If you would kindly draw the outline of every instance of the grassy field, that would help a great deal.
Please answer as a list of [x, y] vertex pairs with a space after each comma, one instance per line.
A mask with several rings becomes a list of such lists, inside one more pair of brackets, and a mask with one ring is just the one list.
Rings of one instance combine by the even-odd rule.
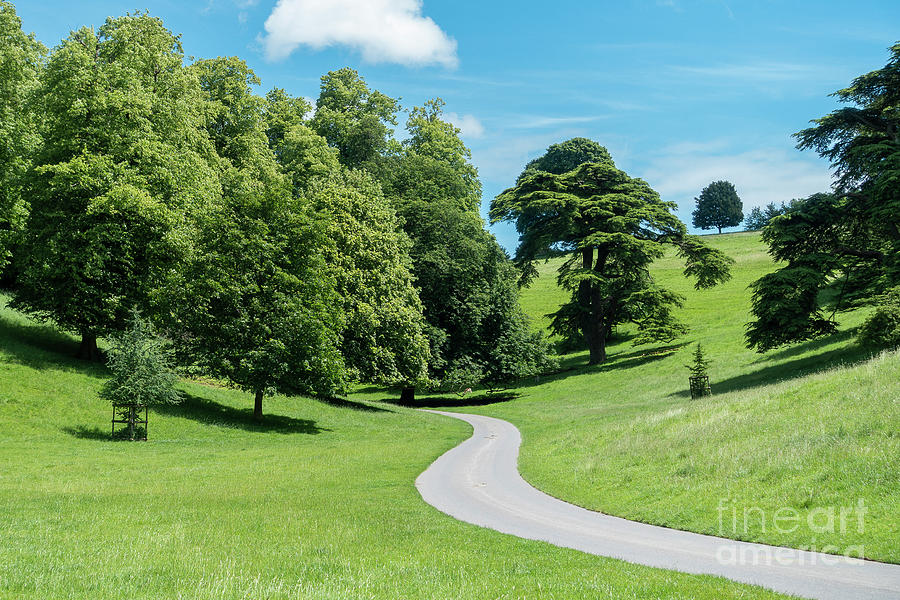
[[[697, 292], [681, 275], [682, 266], [672, 255], [653, 265], [655, 279], [687, 297], [681, 316], [692, 327], [688, 336], [674, 344], [634, 347], [623, 340], [613, 346], [608, 364], [588, 368], [586, 353], [571, 354], [563, 360], [564, 372], [517, 388], [515, 400], [456, 409], [502, 417], [519, 426], [524, 439], [519, 465], [526, 479], [545, 492], [583, 506], [640, 521], [706, 533], [788, 546], [860, 554], [880, 560], [900, 563], [900, 355], [893, 353], [872, 358], [853, 343], [853, 332], [866, 310], [840, 316], [840, 331], [828, 338], [760, 355], [743, 347], [743, 327], [749, 319], [749, 283], [774, 268], [755, 232], [706, 237], [736, 260], [733, 280], [715, 289]], [[554, 310], [565, 297], [555, 284], [555, 263], [543, 265], [540, 278], [524, 292], [523, 303], [540, 328], [547, 325], [543, 314]], [[686, 365], [695, 342], [700, 340], [713, 362], [710, 371], [714, 397], [690, 401]], [[861, 500], [865, 509], [862, 531], [849, 511], [841, 532], [839, 513], [855, 507]], [[834, 527], [828, 523], [831, 510], [836, 516]], [[438, 397], [423, 404], [442, 404]]]
[[468, 436], [468, 427], [459, 422], [394, 406], [350, 402], [327, 404], [303, 398], [278, 397], [266, 403], [267, 423], [258, 426], [250, 418], [252, 399], [244, 393], [185, 382], [186, 405], [150, 413], [150, 442], [113, 442], [108, 438], [109, 407], [96, 397], [106, 371], [69, 359], [77, 347], [71, 338], [30, 322], [5, 308], [0, 301], [0, 598], [67, 599], [198, 598], [202, 599], [491, 598], [777, 598], [782, 596], [715, 578], [692, 576], [642, 567], [516, 538], [455, 521], [422, 502], [412, 482], [435, 457]]

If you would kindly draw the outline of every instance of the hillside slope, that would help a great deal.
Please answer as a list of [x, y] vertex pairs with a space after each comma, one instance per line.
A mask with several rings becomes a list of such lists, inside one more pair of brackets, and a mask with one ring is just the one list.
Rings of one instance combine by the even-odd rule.
[[[712, 290], [696, 291], [681, 275], [682, 266], [671, 254], [653, 265], [654, 278], [687, 298], [679, 313], [692, 329], [686, 337], [671, 344], [634, 347], [622, 339], [612, 346], [609, 363], [589, 368], [585, 352], [565, 356], [563, 373], [518, 387], [516, 400], [462, 409], [507, 419], [520, 428], [524, 437], [520, 467], [526, 479], [545, 492], [586, 507], [645, 522], [742, 539], [836, 552], [860, 545], [866, 557], [900, 563], [900, 356], [893, 352], [873, 358], [853, 343], [853, 328], [861, 322], [865, 310], [839, 316], [840, 330], [831, 337], [759, 355], [743, 346], [743, 326], [749, 319], [749, 283], [774, 268], [756, 232], [706, 237], [711, 243], [736, 259], [733, 280]], [[554, 262], [541, 266], [541, 277], [523, 293], [522, 303], [542, 328], [549, 322], [542, 314], [552, 311], [566, 296], [555, 286]], [[710, 373], [714, 397], [690, 401], [686, 365], [695, 341], [701, 341], [712, 362]], [[862, 528], [827, 524], [828, 515], [860, 505], [867, 510]], [[783, 517], [797, 511], [797, 527], [775, 526], [778, 510]]]

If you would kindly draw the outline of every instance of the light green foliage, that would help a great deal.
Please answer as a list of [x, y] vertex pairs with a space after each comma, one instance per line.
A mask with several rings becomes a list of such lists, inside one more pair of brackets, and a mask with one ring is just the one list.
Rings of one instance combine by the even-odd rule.
[[881, 348], [894, 348], [900, 346], [900, 286], [896, 286], [879, 297], [875, 312], [869, 316], [860, 328], [859, 339], [865, 345]]
[[266, 94], [263, 114], [267, 127], [266, 131], [270, 147], [277, 148], [280, 143], [291, 129], [306, 124], [306, 118], [312, 109], [309, 103], [303, 98], [292, 97], [280, 88], [274, 88]]
[[344, 313], [347, 318], [341, 348], [345, 361], [363, 381], [396, 384], [407, 382], [424, 382], [427, 378], [428, 342], [423, 332], [422, 306], [412, 280], [408, 253], [410, 244], [393, 209], [382, 194], [381, 189], [367, 172], [354, 170], [312, 180], [304, 192], [320, 215], [327, 237], [335, 244], [326, 247], [324, 256], [334, 278]]
[[224, 203], [205, 214], [198, 225], [197, 249], [172, 285], [172, 302], [177, 320], [170, 325], [181, 355], [217, 377], [225, 378], [240, 388], [258, 394], [260, 417], [262, 395], [276, 391], [330, 395], [344, 390], [348, 381], [339, 347], [344, 321], [339, 298], [322, 256], [331, 243], [306, 204], [294, 201], [285, 189], [261, 187], [258, 181], [236, 169], [226, 174]]
[[309, 126], [327, 140], [330, 145], [338, 150], [341, 163], [350, 168], [360, 168], [377, 169], [377, 162], [389, 148], [391, 127], [397, 124], [395, 116], [400, 107], [397, 101], [377, 91], [370, 91], [363, 78], [354, 69], [342, 68], [322, 76], [320, 96], [317, 101], [315, 114]]
[[182, 358], [256, 396], [254, 415], [261, 419], [263, 395], [277, 391], [329, 395], [345, 390], [348, 376], [339, 349], [341, 332], [346, 324], [332, 277], [324, 258], [334, 246], [308, 200], [295, 195], [269, 147], [263, 111], [264, 100], [253, 95], [249, 86], [259, 80], [244, 62], [234, 57], [199, 61], [190, 69], [197, 73], [210, 110], [206, 126], [221, 159], [222, 202], [197, 215], [197, 237], [190, 257], [169, 283], [170, 327]]
[[[763, 233], [774, 257], [788, 263], [777, 272], [754, 283], [755, 296], [754, 319], [748, 326], [747, 343], [761, 351], [781, 345], [802, 341], [831, 332], [834, 326], [821, 315], [826, 294], [820, 294], [829, 284], [838, 286], [837, 297], [843, 298], [842, 282], [847, 281], [854, 297], [869, 298], [900, 283], [900, 226], [897, 219], [900, 209], [900, 94], [900, 44], [895, 44], [886, 67], [855, 78], [850, 86], [833, 94], [843, 103], [851, 104], [813, 121], [814, 126], [797, 133], [798, 148], [815, 150], [830, 161], [838, 178], [834, 194], [818, 194], [799, 202], [793, 202], [787, 214], [772, 219]], [[799, 292], [792, 303], [779, 298], [780, 290], [795, 281]], [[844, 306], [838, 304], [832, 314]]]
[[694, 226], [704, 230], [716, 227], [721, 234], [723, 227], [735, 227], [743, 220], [742, 203], [732, 183], [725, 181], [716, 181], [711, 183], [702, 190], [699, 197], [695, 198], [696, 208], [692, 214]]
[[331, 243], [323, 255], [334, 280], [346, 321], [342, 336], [341, 351], [353, 379], [390, 384], [425, 381], [427, 377], [428, 344], [423, 332], [424, 323], [421, 304], [410, 273], [409, 241], [401, 229], [398, 217], [376, 181], [365, 170], [349, 170], [340, 164], [337, 149], [330, 147], [326, 140], [301, 123], [303, 104], [296, 102], [278, 90], [267, 95], [267, 114], [274, 120], [268, 122], [270, 143], [283, 171], [291, 181], [294, 196], [311, 202]]
[[72, 33], [52, 53], [35, 96], [45, 142], [30, 174], [32, 212], [24, 235], [15, 306], [84, 335], [86, 355], [96, 355], [93, 338], [122, 329], [132, 306], [146, 310], [154, 304], [164, 275], [177, 264], [189, 245], [188, 221], [184, 216], [215, 200], [220, 193], [218, 178], [209, 163], [212, 151], [201, 130], [200, 93], [196, 80], [183, 68], [180, 42], [158, 20], [143, 13], [108, 20], [97, 32], [84, 28]]
[[426, 201], [451, 200], [463, 211], [478, 212], [481, 201], [481, 186], [476, 168], [471, 164], [471, 153], [459, 137], [459, 129], [441, 118], [444, 102], [437, 98], [411, 110], [406, 126], [409, 136], [403, 143], [403, 159], [399, 161], [392, 173], [394, 179], [393, 186], [403, 190], [414, 190], [418, 197]]
[[132, 404], [144, 406], [163, 404], [175, 404], [181, 401], [181, 395], [175, 387], [178, 378], [172, 368], [173, 357], [165, 342], [155, 334], [150, 323], [141, 317], [139, 312], [134, 311], [126, 329], [113, 337], [111, 346], [108, 351], [108, 366], [111, 372], [111, 378], [104, 384], [99, 393], [100, 397], [114, 404]]
[[28, 200], [23, 191], [23, 178], [33, 154], [40, 142], [35, 115], [28, 98], [36, 86], [46, 50], [34, 37], [23, 32], [13, 4], [6, 1], [0, 1], [0, 273], [4, 270], [9, 262], [16, 239], [23, 227], [28, 211]]
[[424, 504], [412, 483], [434, 458], [470, 435], [465, 423], [400, 407], [364, 402], [329, 404], [302, 397], [273, 397], [269, 403], [270, 419], [257, 423], [247, 408], [252, 399], [240, 391], [184, 381], [179, 386], [186, 398], [181, 405], [151, 408], [151, 441], [136, 445], [109, 443], [109, 406], [96, 396], [106, 374], [100, 367], [70, 360], [73, 340], [4, 308], [0, 295], [0, 460], [0, 596], [24, 600], [157, 600], [161, 598], [303, 600], [395, 600], [399, 598], [479, 600], [505, 597], [581, 599], [773, 600], [784, 596], [714, 577], [683, 574], [602, 558], [461, 523]]
[[[698, 288], [706, 288], [728, 279], [729, 258], [687, 233], [685, 227], [672, 212], [675, 204], [662, 201], [644, 180], [632, 178], [616, 168], [604, 147], [588, 140], [577, 138], [551, 147], [544, 156], [529, 163], [514, 187], [503, 191], [491, 204], [492, 221], [515, 221], [521, 239], [515, 258], [523, 273], [523, 283], [527, 283], [536, 273], [534, 261], [563, 254], [569, 257], [559, 268], [558, 283], [572, 298], [555, 313], [552, 331], [565, 339], [582, 338], [590, 350], [590, 363], [605, 361], [605, 345], [614, 327], [621, 323], [636, 323], [640, 332], [634, 342], [669, 341], [687, 331], [671, 312], [682, 302], [679, 296], [657, 285], [649, 274], [649, 265], [663, 254], [663, 244], [674, 244], [686, 264], [685, 275], [696, 278]], [[571, 166], [586, 157], [592, 160]]]

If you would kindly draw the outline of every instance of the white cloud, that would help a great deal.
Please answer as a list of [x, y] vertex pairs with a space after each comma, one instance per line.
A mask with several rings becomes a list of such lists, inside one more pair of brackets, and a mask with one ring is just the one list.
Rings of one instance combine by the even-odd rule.
[[652, 159], [640, 175], [665, 199], [678, 202], [681, 215], [689, 214], [694, 207], [694, 199], [706, 185], [717, 180], [727, 180], [734, 184], [743, 202], [745, 215], [753, 207], [804, 197], [831, 189], [832, 179], [828, 165], [817, 158], [780, 148], [756, 149], [730, 154], [725, 152], [726, 142], [720, 140], [700, 143], [687, 143], [669, 147]]
[[485, 130], [483, 125], [478, 118], [470, 114], [460, 115], [454, 112], [449, 112], [444, 114], [445, 119], [459, 129], [460, 129], [462, 137], [479, 138], [483, 137]]
[[265, 24], [266, 35], [262, 39], [268, 58], [274, 60], [283, 59], [302, 44], [316, 50], [336, 45], [345, 45], [360, 51], [364, 60], [371, 63], [389, 62], [410, 65], [440, 64], [452, 68], [457, 66], [456, 41], [445, 34], [435, 22], [422, 14], [422, 0], [279, 0]]

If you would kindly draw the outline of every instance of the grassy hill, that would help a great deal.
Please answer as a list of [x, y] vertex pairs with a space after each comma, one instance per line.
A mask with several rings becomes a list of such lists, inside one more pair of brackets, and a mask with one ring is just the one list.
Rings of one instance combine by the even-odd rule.
[[[385, 402], [391, 394], [375, 389], [363, 390], [350, 401], [328, 404], [304, 398], [276, 397], [266, 403], [266, 424], [252, 422], [250, 396], [231, 390], [184, 381], [185, 406], [151, 412], [149, 443], [109, 441], [110, 408], [96, 397], [106, 370], [73, 360], [75, 341], [10, 311], [0, 297], [0, 598], [689, 598], [775, 598], [779, 595], [715, 578], [690, 576], [622, 563], [509, 536], [455, 521], [422, 502], [412, 482], [433, 459], [469, 435], [467, 425]], [[733, 282], [706, 292], [694, 292], [671, 257], [656, 264], [655, 275], [688, 297], [683, 313], [693, 332], [677, 344], [633, 349], [625, 340], [614, 345], [609, 364], [586, 368], [584, 353], [565, 357], [565, 372], [520, 386], [513, 401], [500, 402], [435, 396], [422, 402], [508, 418], [524, 432], [521, 470], [533, 484], [559, 497], [613, 514], [688, 529], [795, 546], [863, 545], [865, 556], [900, 562], [900, 434], [900, 355], [893, 353], [870, 359], [852, 344], [851, 333], [863, 314], [848, 315], [836, 336], [760, 356], [741, 347], [748, 306], [747, 283], [772, 267], [755, 234], [709, 237], [738, 261]], [[861, 497], [867, 509], [864, 532], [818, 532], [805, 519], [819, 508], [854, 506]], [[713, 397], [691, 402], [687, 393], [688, 343], [700, 339], [710, 353]], [[552, 281], [552, 263], [523, 299], [533, 315], [550, 311], [562, 298]], [[782, 507], [795, 508], [802, 519], [795, 532], [773, 532], [771, 518]], [[730, 517], [748, 507], [758, 509], [746, 524], [732, 531]], [[725, 497], [725, 532], [719, 528], [719, 502]]]
[[303, 398], [276, 397], [266, 404], [267, 421], [259, 426], [251, 420], [252, 397], [235, 391], [185, 381], [186, 405], [150, 413], [150, 442], [113, 442], [108, 435], [110, 408], [96, 396], [106, 372], [69, 358], [77, 347], [73, 340], [9, 311], [0, 297], [0, 598], [69, 599], [197, 598], [201, 599], [494, 598], [780, 598], [773, 593], [711, 577], [691, 576], [637, 566], [509, 536], [456, 521], [424, 503], [413, 486], [414, 479], [436, 457], [469, 435], [466, 424], [396, 406], [349, 402], [327, 404]]
[[[853, 342], [854, 329], [863, 319], [865, 310], [842, 316], [840, 331], [831, 337], [759, 355], [743, 346], [743, 328], [750, 318], [748, 284], [774, 267], [756, 232], [709, 236], [706, 240], [736, 259], [733, 280], [712, 290], [697, 291], [681, 275], [682, 266], [672, 254], [654, 264], [654, 278], [687, 297], [680, 314], [692, 329], [684, 339], [667, 345], [633, 347], [625, 340], [614, 344], [607, 364], [588, 368], [586, 352], [565, 357], [563, 373], [520, 386], [516, 400], [461, 409], [508, 419], [521, 429], [524, 440], [519, 466], [527, 480], [545, 492], [586, 507], [649, 523], [767, 543], [832, 551], [860, 545], [866, 557], [900, 563], [900, 354], [884, 354], [873, 359]], [[555, 262], [542, 265], [540, 278], [523, 293], [522, 302], [540, 328], [548, 324], [544, 314], [555, 309], [566, 296], [555, 284]], [[711, 360], [712, 397], [690, 401], [686, 365], [695, 341], [701, 341]], [[866, 509], [863, 532], [848, 521], [845, 531], [828, 527], [828, 513], [856, 506], [860, 500]], [[773, 523], [778, 510], [797, 511], [796, 529]]]

